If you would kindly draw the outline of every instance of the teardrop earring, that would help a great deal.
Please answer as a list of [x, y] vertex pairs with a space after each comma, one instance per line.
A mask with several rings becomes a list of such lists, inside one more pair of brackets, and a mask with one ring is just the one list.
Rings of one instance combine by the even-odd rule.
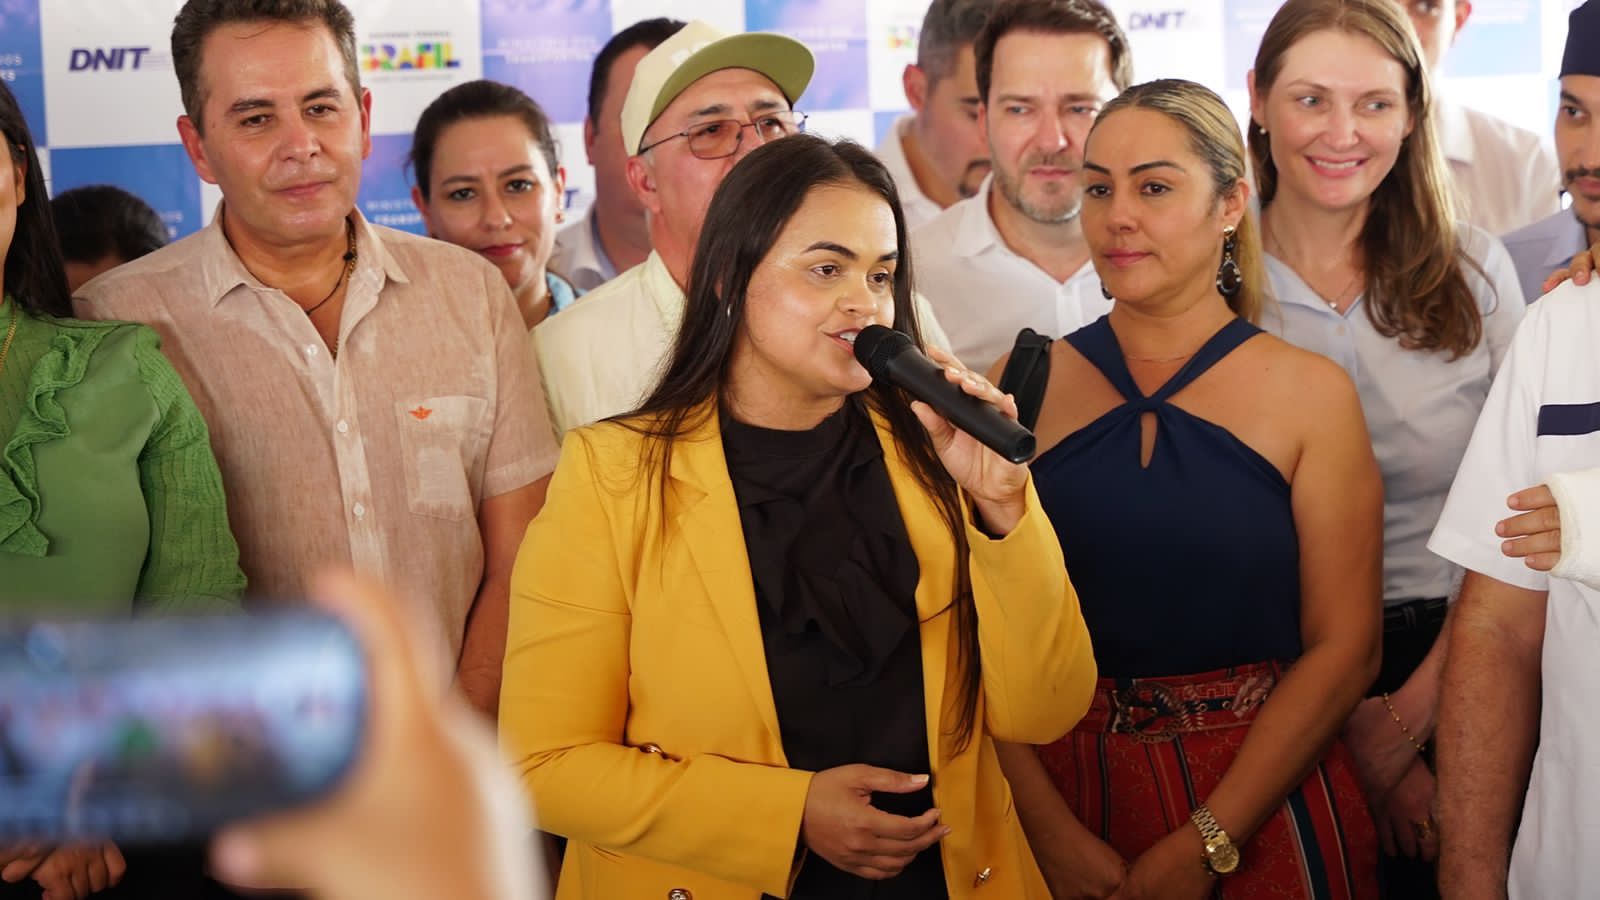
[[1242, 274], [1235, 260], [1235, 251], [1237, 247], [1236, 228], [1228, 225], [1223, 232], [1223, 255], [1216, 279], [1216, 288], [1224, 298], [1231, 299], [1238, 295], [1242, 287]]

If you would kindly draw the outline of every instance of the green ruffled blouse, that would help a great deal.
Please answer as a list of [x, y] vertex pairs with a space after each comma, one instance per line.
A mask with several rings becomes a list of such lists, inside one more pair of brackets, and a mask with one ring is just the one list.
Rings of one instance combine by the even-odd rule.
[[8, 298], [0, 308], [0, 342], [14, 316], [20, 316], [12, 347], [0, 373], [0, 616], [100, 616], [235, 608], [246, 583], [228, 522], [220, 474], [211, 450], [207, 428], [179, 376], [160, 351], [156, 333], [141, 325], [23, 315]]

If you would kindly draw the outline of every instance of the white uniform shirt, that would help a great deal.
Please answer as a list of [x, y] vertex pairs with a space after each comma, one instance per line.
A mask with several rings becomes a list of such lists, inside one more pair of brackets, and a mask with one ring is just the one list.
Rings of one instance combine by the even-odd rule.
[[[1512, 513], [1505, 500], [1516, 491], [1542, 483], [1552, 474], [1600, 465], [1600, 294], [1600, 280], [1582, 287], [1566, 282], [1530, 308], [1486, 403], [1428, 548], [1453, 562], [1510, 585], [1548, 593], [1542, 657], [1542, 704], [1539, 742], [1510, 865], [1510, 900], [1591, 897], [1600, 881], [1600, 763], [1600, 719], [1595, 716], [1594, 699], [1600, 692], [1600, 591], [1526, 568], [1522, 560], [1503, 556], [1493, 526]], [[1485, 733], [1474, 738], [1492, 742], [1500, 736]]]
[[1443, 100], [1438, 104], [1440, 140], [1455, 181], [1464, 220], [1494, 235], [1503, 235], [1543, 219], [1560, 209], [1560, 173], [1554, 153], [1536, 134], [1472, 108]]
[[951, 339], [955, 355], [968, 367], [984, 373], [1013, 348], [1018, 331], [1026, 327], [1057, 338], [1093, 322], [1110, 310], [1112, 302], [1103, 296], [1098, 275], [1087, 262], [1063, 284], [1006, 245], [989, 213], [988, 204], [993, 178], [986, 178], [978, 194], [955, 204], [912, 235], [916, 285], [928, 300]]
[[907, 230], [912, 231], [939, 215], [943, 210], [938, 204], [926, 196], [917, 182], [905, 154], [902, 142], [906, 131], [914, 120], [914, 114], [907, 114], [896, 120], [874, 152], [893, 177], [902, 207]]
[[[601, 286], [564, 311], [533, 328], [531, 339], [545, 384], [551, 422], [561, 437], [569, 430], [633, 410], [648, 396], [666, 365], [684, 315], [686, 297], [661, 258], [653, 251], [646, 261]], [[919, 321], [925, 342], [947, 349], [949, 341], [924, 299], [917, 297]]]
[[581, 217], [561, 229], [558, 233], [548, 268], [564, 277], [580, 291], [590, 291], [618, 276], [614, 265], [605, 252], [598, 235], [593, 204]]
[[1262, 326], [1294, 344], [1328, 357], [1344, 368], [1355, 382], [1384, 483], [1384, 596], [1387, 603], [1450, 595], [1459, 572], [1425, 548], [1495, 375], [1526, 308], [1509, 256], [1497, 239], [1465, 225], [1460, 232], [1466, 255], [1483, 268], [1487, 280], [1470, 264], [1464, 270], [1484, 318], [1483, 338], [1473, 351], [1452, 362], [1448, 353], [1403, 350], [1396, 338], [1380, 336], [1368, 317], [1364, 298], [1359, 298], [1342, 316], [1335, 312], [1286, 265], [1275, 257], [1267, 256], [1268, 276], [1280, 308], [1266, 310]]

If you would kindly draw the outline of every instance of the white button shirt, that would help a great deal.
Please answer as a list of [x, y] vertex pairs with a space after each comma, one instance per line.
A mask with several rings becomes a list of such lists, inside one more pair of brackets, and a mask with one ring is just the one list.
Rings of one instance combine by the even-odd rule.
[[1484, 270], [1487, 280], [1470, 264], [1464, 270], [1483, 317], [1483, 338], [1474, 350], [1453, 362], [1448, 353], [1404, 350], [1396, 338], [1380, 336], [1370, 320], [1362, 297], [1340, 316], [1287, 265], [1269, 254], [1266, 269], [1279, 307], [1267, 309], [1261, 326], [1296, 345], [1328, 357], [1345, 369], [1356, 385], [1383, 480], [1384, 494], [1384, 595], [1386, 602], [1449, 596], [1459, 573], [1426, 547], [1493, 379], [1526, 308], [1509, 256], [1499, 241], [1476, 229], [1463, 225], [1460, 233], [1466, 256]]
[[968, 367], [984, 373], [1013, 348], [1019, 330], [1029, 327], [1053, 337], [1066, 336], [1110, 311], [1112, 302], [1103, 296], [1093, 265], [1086, 263], [1063, 283], [1008, 247], [989, 214], [988, 203], [994, 178], [986, 178], [978, 194], [955, 204], [912, 235], [916, 282], [950, 336], [955, 355]]
[[[1600, 717], [1595, 716], [1594, 699], [1600, 692], [1600, 591], [1526, 568], [1522, 560], [1502, 556], [1494, 524], [1512, 514], [1505, 501], [1515, 491], [1544, 482], [1551, 474], [1600, 465], [1600, 293], [1600, 281], [1581, 287], [1567, 282], [1531, 307], [1489, 396], [1429, 547], [1453, 562], [1510, 585], [1548, 593], [1542, 657], [1542, 704], [1539, 742], [1510, 865], [1510, 900], [1591, 897], [1600, 879], [1600, 755]], [[1481, 734], [1474, 738], [1493, 742], [1499, 735]]]
[[1547, 217], [1560, 209], [1560, 172], [1554, 153], [1537, 135], [1481, 111], [1442, 99], [1438, 105], [1440, 141], [1453, 174], [1464, 220], [1494, 235], [1503, 235]]
[[[601, 286], [557, 316], [551, 316], [534, 328], [530, 335], [543, 379], [551, 422], [559, 433], [636, 409], [654, 387], [665, 366], [685, 313], [686, 297], [659, 256], [653, 251], [646, 261]], [[925, 300], [917, 297], [920, 328], [927, 343], [947, 349], [949, 342]]]
[[581, 217], [559, 230], [548, 268], [564, 277], [580, 291], [590, 291], [618, 276], [614, 265], [606, 255], [598, 235], [593, 204]]
[[874, 152], [893, 177], [902, 207], [907, 231], [913, 231], [942, 213], [942, 207], [925, 195], [912, 172], [904, 151], [903, 142], [904, 134], [914, 120], [914, 114], [908, 114], [897, 119]]

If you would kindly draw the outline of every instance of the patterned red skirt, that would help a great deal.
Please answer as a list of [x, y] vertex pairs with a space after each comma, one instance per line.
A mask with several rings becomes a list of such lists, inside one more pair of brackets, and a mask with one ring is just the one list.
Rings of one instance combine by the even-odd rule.
[[[1070, 735], [1037, 751], [1045, 767], [1077, 818], [1130, 862], [1166, 835], [1188, 823], [1190, 813], [1213, 790], [1232, 763], [1259, 708], [1276, 683], [1280, 667], [1269, 663], [1172, 678], [1101, 680], [1089, 712]], [[1364, 900], [1377, 897], [1377, 837], [1346, 749], [1337, 741], [1306, 779], [1243, 847], [1238, 872], [1217, 882], [1223, 900], [1302, 898], [1309, 900]]]

